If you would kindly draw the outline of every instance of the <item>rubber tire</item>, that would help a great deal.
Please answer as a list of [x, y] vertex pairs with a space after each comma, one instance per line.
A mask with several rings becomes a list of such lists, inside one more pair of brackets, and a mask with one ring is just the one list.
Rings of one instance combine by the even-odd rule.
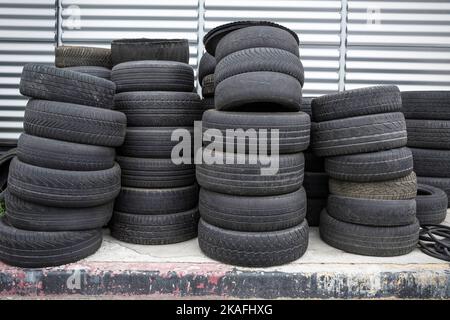
[[17, 149], [13, 148], [0, 155], [0, 201], [3, 201], [6, 193], [7, 188], [7, 184], [9, 172], [10, 163], [12, 160], [17, 154]]
[[198, 207], [187, 211], [172, 214], [154, 215], [137, 215], [124, 213], [116, 211], [114, 213], [111, 228], [111, 235], [118, 240], [130, 243], [145, 245], [160, 245], [176, 243], [186, 241], [197, 237], [197, 229], [199, 216]]
[[20, 161], [36, 166], [53, 169], [80, 171], [91, 171], [108, 169], [114, 167], [115, 149], [113, 148], [68, 142], [34, 136], [22, 133], [18, 141], [17, 156]]
[[116, 88], [115, 84], [111, 81], [90, 75], [45, 65], [35, 64], [28, 64], [23, 67], [20, 83], [20, 94], [36, 99], [48, 100], [71, 103], [107, 109], [113, 109], [113, 99]]
[[329, 189], [331, 194], [348, 197], [369, 199], [400, 200], [412, 199], [416, 197], [417, 187], [417, 181], [415, 173], [411, 172], [410, 174], [404, 177], [380, 182], [352, 182], [332, 179], [331, 177], [329, 180]]
[[199, 189], [197, 184], [193, 184], [188, 186], [175, 188], [153, 189], [132, 188], [128, 187], [122, 187], [121, 191], [116, 200], [115, 211], [132, 214], [143, 215], [153, 215], [170, 214], [187, 211], [197, 206]]
[[440, 120], [450, 120], [450, 91], [410, 91], [401, 93], [402, 101], [402, 111], [407, 119], [417, 119]]
[[30, 231], [17, 229], [7, 224], [5, 217], [0, 218], [0, 260], [9, 265], [25, 268], [39, 268], [63, 265], [81, 260], [93, 254], [100, 248], [102, 241], [102, 230], [96, 230], [51, 232]]
[[198, 70], [198, 79], [200, 84], [201, 84], [205, 76], [209, 75], [214, 73], [216, 66], [216, 59], [211, 55], [207, 52], [204, 52], [200, 60]]
[[125, 92], [116, 94], [115, 99], [115, 109], [126, 114], [127, 120], [128, 127], [148, 127], [160, 126], [165, 127], [188, 126], [193, 126], [195, 121], [201, 120], [203, 112], [199, 95], [195, 93], [181, 92], [166, 92], [156, 91], [152, 92]]
[[129, 61], [154, 60], [162, 60], [175, 61], [183, 63], [189, 63], [189, 44], [187, 39], [149, 39], [141, 38], [139, 39], [123, 39], [113, 40], [111, 43], [111, 53], [113, 65]]
[[200, 248], [204, 254], [211, 258], [228, 264], [247, 267], [265, 267], [281, 265], [291, 262], [299, 258], [305, 253], [308, 246], [308, 240], [309, 228], [306, 219], [300, 224], [291, 228], [277, 231], [263, 232], [247, 232], [228, 230], [214, 226], [201, 219], [200, 219], [198, 231], [198, 240]]
[[449, 197], [448, 203], [448, 207], [450, 207], [450, 178], [446, 178], [428, 177], [420, 176], [416, 178], [419, 184], [420, 184], [432, 186], [439, 189], [443, 190], [447, 195], [448, 199]]
[[193, 138], [193, 127], [128, 127], [126, 131], [126, 136], [123, 145], [119, 148], [117, 150], [120, 155], [132, 157], [147, 158], [171, 158], [172, 148], [180, 142], [176, 141], [171, 141], [171, 136], [173, 131], [183, 129], [188, 131]]
[[312, 172], [317, 172], [321, 173], [325, 172], [325, 166], [324, 162], [325, 158], [316, 156], [312, 151], [311, 148], [311, 144], [310, 147], [304, 152], [305, 160], [305, 171]]
[[327, 198], [307, 198], [307, 207], [306, 220], [307, 220], [310, 227], [318, 227], [320, 224], [320, 214], [323, 209], [326, 208], [327, 204]]
[[372, 152], [392, 149], [406, 146], [407, 140], [407, 134], [405, 120], [402, 113], [398, 112], [396, 113], [390, 113], [362, 116], [343, 119], [333, 120], [317, 123], [312, 123], [312, 130], [311, 134], [312, 146], [314, 153], [319, 156], [333, 156], [362, 153]]
[[416, 204], [415, 199], [401, 200], [388, 200], [370, 199], [346, 197], [334, 195], [328, 196], [327, 209], [328, 214], [339, 221], [362, 225], [375, 226], [401, 226], [413, 224], [416, 220]]
[[310, 117], [312, 120], [312, 111], [311, 107], [312, 101], [313, 98], [309, 97], [302, 97], [302, 99], [300, 107], [300, 111], [307, 113]]
[[215, 52], [215, 56], [217, 63], [218, 63], [227, 56], [235, 52], [247, 49], [263, 47], [281, 49], [289, 52], [298, 57], [299, 57], [299, 45], [298, 38], [296, 39], [291, 32], [272, 26], [250, 26], [232, 32], [223, 37], [218, 43]]
[[325, 209], [321, 212], [320, 223], [320, 237], [329, 245], [341, 250], [352, 253], [362, 255], [386, 257], [403, 255], [409, 253], [415, 249], [418, 243], [420, 226], [417, 220], [412, 224], [406, 226], [388, 227], [383, 227], [365, 226], [343, 222], [335, 219], [329, 215]]
[[329, 192], [328, 183], [329, 178], [327, 173], [323, 172], [311, 172], [305, 171], [304, 176], [304, 180], [303, 185], [305, 189], [308, 198], [324, 198], [328, 197]]
[[421, 149], [419, 148], [411, 148], [413, 156], [414, 162], [414, 170], [418, 176], [437, 177], [446, 178], [450, 178], [450, 150]]
[[217, 65], [214, 73], [215, 85], [217, 86], [219, 83], [228, 78], [243, 73], [264, 71], [281, 73], [289, 75], [293, 77], [299, 81], [302, 87], [304, 83], [304, 69], [299, 57], [285, 50], [273, 48], [260, 47], [258, 48], [251, 48], [238, 51], [228, 55], [221, 60]]
[[115, 111], [73, 104], [32, 99], [28, 101], [25, 112], [24, 121], [24, 131], [28, 134], [45, 138], [53, 139], [84, 144], [114, 147], [120, 146], [124, 141], [126, 129], [126, 117], [123, 113]]
[[370, 182], [383, 181], [400, 178], [410, 174], [413, 170], [413, 155], [409, 148], [405, 147], [383, 151], [331, 157], [325, 158], [325, 170], [332, 178], [341, 180], [359, 182]]
[[[196, 166], [196, 175], [198, 183], [203, 187], [209, 190], [221, 193], [236, 195], [259, 196], [279, 195], [293, 192], [301, 188], [304, 176], [304, 157], [302, 153], [279, 155], [279, 169], [277, 173], [273, 175], [261, 175], [261, 163], [250, 164], [251, 157], [258, 157], [255, 155], [239, 155], [216, 152], [218, 157], [223, 156], [224, 162], [227, 157], [237, 156], [233, 164], [210, 164], [203, 163]], [[245, 164], [238, 164], [239, 158], [245, 160]]]
[[205, 97], [214, 97], [215, 93], [215, 81], [214, 74], [209, 74], [204, 77], [201, 83], [202, 91], [202, 96]]
[[201, 101], [202, 106], [204, 111], [208, 110], [213, 109], [215, 108], [215, 104], [214, 97], [204, 97]]
[[117, 92], [138, 91], [166, 91], [193, 92], [194, 88], [194, 73], [192, 67], [184, 63], [172, 61], [158, 61], [149, 60], [145, 61], [135, 61], [125, 62], [114, 66], [112, 70], [111, 78], [115, 83], [117, 87]]
[[314, 121], [319, 122], [374, 114], [396, 112], [400, 112], [402, 107], [402, 102], [399, 89], [395, 86], [374, 86], [370, 87], [351, 90], [338, 93], [321, 96], [312, 100], [312, 111]]
[[424, 225], [432, 225], [441, 224], [445, 219], [447, 215], [448, 198], [446, 193], [442, 190], [429, 185], [419, 184], [417, 193], [416, 202], [417, 207], [416, 214], [421, 226]]
[[202, 219], [208, 223], [224, 229], [239, 231], [260, 232], [272, 231], [290, 228], [299, 224], [305, 219], [306, 213], [306, 194], [303, 188], [291, 193], [275, 196], [263, 196], [259, 197], [245, 196], [235, 196], [218, 193], [201, 188], [199, 198], [199, 209]]
[[[243, 112], [228, 112], [212, 110], [204, 111], [202, 122], [203, 133], [204, 138], [209, 138], [212, 136], [205, 131], [209, 129], [219, 129], [225, 140], [226, 134], [226, 130], [230, 129], [233, 130], [241, 129], [245, 131], [250, 130], [255, 130], [257, 135], [261, 129], [267, 130], [267, 151], [271, 151], [271, 134], [272, 130], [279, 130], [279, 137], [278, 141], [280, 154], [293, 153], [300, 152], [308, 148], [309, 144], [310, 123], [309, 116], [302, 112], [257, 113]], [[258, 135], [256, 142], [256, 146], [246, 139], [243, 143], [238, 143], [236, 138], [232, 144], [235, 152], [240, 148], [245, 148], [247, 154], [250, 146], [254, 146], [258, 149], [258, 145], [261, 141]]]
[[136, 158], [118, 156], [116, 159], [121, 168], [122, 176], [121, 175], [122, 186], [126, 187], [143, 188], [171, 188], [187, 186], [195, 183], [195, 164], [185, 164], [175, 165], [171, 159], [158, 159]]
[[217, 110], [228, 111], [238, 110], [243, 111], [299, 111], [302, 97], [302, 90], [300, 82], [293, 77], [285, 74], [273, 72], [261, 71], [263, 72], [252, 72], [235, 75], [226, 79], [216, 86], [215, 91], [215, 106]]
[[437, 149], [450, 150], [450, 120], [423, 120], [407, 119], [406, 122], [408, 134], [408, 146], [411, 147], [429, 149]]
[[36, 204], [19, 198], [7, 192], [5, 197], [6, 213], [8, 220], [14, 227], [25, 230], [40, 231], [79, 231], [102, 228], [107, 225], [112, 216], [114, 203], [113, 200], [103, 205], [86, 208], [61, 208]]
[[81, 46], [59, 46], [55, 48], [55, 66], [63, 68], [67, 67], [90, 66], [96, 66], [103, 67], [111, 69], [112, 65], [111, 56], [111, 50], [106, 48], [85, 47]]
[[68, 70], [69, 70], [78, 72], [90, 75], [109, 80], [111, 79], [111, 70], [107, 68], [103, 67], [93, 66], [77, 66], [75, 67], [67, 67], [63, 69]]
[[95, 171], [74, 171], [50, 169], [30, 165], [22, 162], [15, 157], [11, 162], [8, 179], [8, 190], [14, 195], [23, 199], [34, 203], [48, 206], [61, 207], [83, 208], [102, 205], [112, 201], [118, 194], [120, 190], [120, 167], [116, 164], [110, 169]]

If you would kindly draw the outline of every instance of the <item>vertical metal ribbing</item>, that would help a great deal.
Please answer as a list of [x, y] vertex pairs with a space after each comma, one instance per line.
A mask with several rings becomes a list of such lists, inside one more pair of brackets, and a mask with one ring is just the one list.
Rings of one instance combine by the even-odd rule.
[[348, 10], [348, 0], [341, 0], [342, 7], [341, 8], [341, 20], [340, 43], [340, 48], [339, 71], [339, 82], [338, 91], [344, 91], [345, 87], [345, 81], [346, 63], [347, 41], [347, 32]]
[[59, 46], [62, 45], [62, 3], [61, 5], [62, 0], [55, 0], [55, 46]]
[[[203, 53], [204, 45], [203, 47], [204, 28], [204, 24], [205, 0], [199, 0], [198, 7], [198, 28], [197, 37], [198, 35], [197, 44], [197, 71], [198, 71], [198, 67]], [[200, 95], [201, 92], [201, 87], [202, 86], [198, 85], [197, 90]], [[197, 73], [197, 80], [198, 78], [198, 72]]]

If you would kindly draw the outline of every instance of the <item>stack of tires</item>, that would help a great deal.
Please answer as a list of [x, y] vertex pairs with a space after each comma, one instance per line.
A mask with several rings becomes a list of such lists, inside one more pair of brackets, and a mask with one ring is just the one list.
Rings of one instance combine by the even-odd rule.
[[115, 147], [120, 146], [125, 139], [126, 119], [125, 114], [112, 110], [115, 85], [110, 81], [89, 75], [48, 66], [32, 64], [24, 67], [20, 84], [20, 90], [22, 94], [31, 98], [26, 106], [24, 122], [24, 132], [18, 140], [17, 156], [11, 161], [6, 198], [6, 217], [0, 221], [0, 260], [10, 264], [25, 267], [41, 267], [65, 264], [79, 260], [93, 253], [100, 247], [102, 240], [101, 228], [107, 224], [112, 215], [114, 200], [120, 190], [120, 169], [115, 160]]
[[417, 216], [421, 224], [438, 224], [445, 220], [447, 209], [450, 204], [448, 200], [450, 193], [450, 91], [412, 91], [410, 92], [402, 92], [402, 109], [406, 119], [408, 135], [408, 145], [413, 153], [414, 167], [419, 181], [417, 203], [418, 207]]
[[325, 170], [330, 175], [327, 207], [320, 216], [320, 233], [323, 240], [334, 247], [350, 252], [364, 255], [391, 256], [406, 254], [414, 249], [418, 242], [419, 224], [416, 218], [416, 205], [415, 201], [417, 186], [411, 151], [406, 146], [407, 138], [405, 118], [401, 112], [401, 97], [398, 88], [393, 86], [360, 89], [319, 97], [312, 101], [313, 122], [312, 131], [312, 145], [316, 155], [325, 157]]
[[198, 187], [195, 181], [195, 167], [193, 163], [176, 164], [172, 160], [172, 149], [179, 142], [172, 140], [172, 135], [175, 130], [187, 134], [189, 138], [193, 137], [194, 120], [200, 120], [203, 112], [199, 95], [194, 92], [194, 75], [192, 67], [185, 63], [173, 61], [144, 60], [123, 62], [114, 66], [112, 72], [112, 79], [118, 88], [115, 98], [115, 108], [126, 114], [128, 126], [124, 143], [118, 150], [117, 160], [122, 170], [122, 188], [116, 203], [111, 228], [112, 236], [122, 241], [139, 244], [166, 244], [184, 241], [196, 237], [198, 218]]
[[214, 57], [207, 52], [202, 55], [199, 65], [198, 74], [198, 79], [202, 89], [202, 103], [204, 110], [214, 109], [214, 74], [216, 66], [216, 61]]
[[[304, 74], [302, 65], [299, 59], [298, 38], [285, 29], [272, 25], [244, 27], [230, 32], [219, 41], [215, 53], [217, 64], [214, 75], [215, 81], [215, 110], [207, 110], [203, 116], [204, 140], [213, 141], [214, 132], [226, 138], [227, 130], [259, 133], [265, 129], [269, 140], [273, 130], [279, 130], [279, 154], [272, 154], [279, 163], [277, 170], [269, 174], [263, 174], [268, 165], [264, 161], [260, 134], [257, 139], [233, 139], [221, 150], [214, 149], [214, 156], [220, 160], [208, 162], [205, 158], [203, 164], [197, 166], [197, 180], [201, 186], [199, 204], [201, 218], [198, 233], [200, 249], [209, 257], [229, 264], [260, 267], [284, 264], [303, 256], [308, 244], [308, 225], [306, 219], [306, 195], [302, 185], [304, 173], [304, 156], [302, 152], [309, 146], [310, 119], [308, 115], [299, 111]], [[267, 148], [268, 152], [275, 146], [271, 143]], [[210, 31], [214, 33], [226, 26]]]

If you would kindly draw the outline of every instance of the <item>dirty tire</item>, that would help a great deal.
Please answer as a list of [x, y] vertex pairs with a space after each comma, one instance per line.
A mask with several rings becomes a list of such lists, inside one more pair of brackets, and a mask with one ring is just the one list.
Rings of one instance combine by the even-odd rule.
[[450, 207], [450, 178], [446, 178], [430, 177], [419, 176], [417, 179], [418, 183], [421, 184], [435, 187], [444, 191], [449, 199], [448, 203], [448, 207]]
[[205, 76], [209, 75], [214, 73], [216, 66], [216, 61], [215, 57], [214, 57], [207, 52], [203, 53], [203, 54], [199, 64], [198, 71], [198, 79], [200, 84], [201, 84]]
[[55, 48], [55, 66], [63, 68], [67, 67], [90, 66], [96, 66], [103, 67], [111, 69], [112, 65], [111, 56], [111, 50], [106, 48], [85, 47], [81, 46], [59, 46]]
[[371, 199], [400, 200], [412, 199], [416, 197], [417, 185], [416, 173], [412, 172], [410, 174], [404, 177], [380, 182], [353, 182], [338, 180], [330, 178], [329, 183], [329, 189], [331, 194], [348, 197]]
[[4, 198], [6, 193], [8, 176], [9, 174], [9, 170], [10, 164], [13, 158], [16, 157], [17, 153], [17, 148], [14, 148], [7, 151], [0, 156], [0, 201], [5, 199]]
[[[196, 166], [196, 175], [198, 183], [203, 187], [212, 191], [234, 195], [262, 196], [277, 195], [293, 192], [299, 189], [303, 183], [304, 171], [304, 157], [302, 153], [279, 155], [279, 169], [277, 173], [273, 175], [261, 175], [261, 168], [264, 167], [260, 163], [252, 164], [255, 159], [248, 157], [257, 157], [256, 155], [232, 154], [223, 153], [223, 158], [225, 163], [227, 157], [235, 157], [233, 164], [201, 164]], [[222, 153], [216, 152], [218, 157], [222, 157]], [[246, 164], [238, 164], [243, 161]]]
[[72, 207], [77, 208], [103, 205], [111, 201], [116, 197], [120, 190], [120, 167], [116, 164], [110, 169], [95, 171], [74, 171], [51, 169], [34, 166], [22, 162], [15, 157], [11, 162], [8, 180], [8, 190], [15, 196], [19, 197], [24, 200], [48, 206], [63, 207]]
[[[301, 152], [307, 148], [309, 144], [310, 121], [308, 115], [302, 112], [257, 113], [245, 112], [228, 112], [213, 110], [209, 110], [203, 113], [202, 126], [205, 138], [211, 138], [211, 135], [204, 131], [211, 129], [219, 129], [224, 137], [226, 137], [226, 129], [232, 129], [234, 130], [241, 129], [245, 131], [252, 130], [256, 130], [256, 134], [262, 129], [267, 130], [267, 151], [271, 152], [271, 134], [272, 130], [279, 130], [279, 139], [278, 141], [280, 154]], [[247, 153], [249, 148], [257, 150], [259, 139], [240, 141], [234, 140], [233, 147], [235, 153], [240, 148], [244, 148]]]
[[325, 169], [332, 178], [346, 181], [365, 182], [369, 182], [382, 181], [400, 178], [410, 174], [413, 170], [413, 156], [409, 148], [404, 147], [389, 150], [367, 153], [329, 157], [325, 159]]
[[20, 94], [37, 99], [65, 102], [107, 109], [113, 108], [113, 99], [116, 88], [115, 84], [111, 81], [94, 76], [46, 65], [34, 64], [26, 64], [23, 69], [20, 82]]
[[134, 61], [126, 62], [116, 65], [112, 70], [111, 78], [117, 86], [117, 92], [140, 91], [169, 91], [192, 92], [194, 88], [194, 73], [191, 66], [184, 63], [172, 61], [152, 61]]
[[443, 190], [428, 185], [420, 184], [418, 186], [416, 201], [417, 210], [416, 211], [416, 215], [421, 225], [440, 224], [445, 220], [447, 213], [448, 199], [447, 195]]
[[202, 96], [205, 97], [214, 97], [215, 91], [215, 81], [214, 74], [209, 74], [211, 75], [206, 75], [203, 79], [201, 83], [202, 91]]
[[91, 66], [78, 66], [76, 67], [67, 67], [63, 69], [68, 70], [69, 70], [78, 72], [90, 75], [109, 80], [111, 79], [111, 70], [107, 68], [103, 67]]
[[326, 198], [329, 193], [328, 186], [328, 182], [329, 178], [327, 173], [323, 172], [311, 172], [305, 171], [304, 176], [304, 180], [303, 185], [305, 189], [308, 198]]
[[307, 113], [310, 117], [312, 121], [312, 111], [311, 107], [312, 99], [314, 98], [308, 97], [302, 97], [302, 99], [300, 107], [300, 111]]
[[407, 140], [407, 136], [405, 120], [402, 113], [397, 112], [395, 113], [390, 113], [361, 116], [343, 119], [333, 120], [318, 123], [313, 121], [311, 135], [312, 147], [315, 154], [319, 156], [332, 156], [372, 152], [392, 149], [406, 146]]
[[320, 214], [323, 209], [326, 208], [327, 202], [327, 198], [307, 198], [307, 207], [306, 220], [307, 220], [310, 227], [318, 227], [320, 224]]
[[195, 164], [185, 164], [175, 165], [170, 158], [166, 159], [135, 158], [118, 156], [116, 159], [121, 168], [122, 176], [121, 175], [122, 186], [138, 188], [170, 188], [187, 186], [195, 183]]
[[450, 150], [425, 149], [415, 148], [411, 148], [413, 156], [414, 162], [414, 170], [418, 176], [438, 177], [445, 178], [450, 178]]
[[437, 149], [450, 150], [450, 121], [446, 120], [431, 120], [407, 119], [406, 122], [408, 134], [408, 146], [411, 147], [429, 149]]
[[224, 111], [231, 111], [235, 110], [244, 111], [299, 111], [302, 97], [302, 89], [299, 81], [291, 76], [281, 73], [263, 71], [261, 72], [252, 72], [240, 74], [230, 77], [219, 83], [215, 89], [215, 105], [216, 109]]
[[326, 158], [316, 156], [311, 150], [311, 146], [304, 152], [305, 160], [305, 171], [312, 172], [325, 172], [325, 168], [324, 159]]
[[188, 126], [193, 126], [194, 122], [201, 120], [203, 110], [199, 95], [195, 93], [181, 92], [173, 92], [150, 91], [146, 92], [123, 92], [115, 95], [115, 110], [125, 113], [127, 120], [127, 126], [132, 127], [152, 127], [156, 126], [165, 127]]
[[126, 117], [123, 113], [115, 111], [73, 104], [32, 99], [28, 101], [25, 112], [24, 121], [24, 131], [28, 134], [46, 138], [78, 143], [94, 145], [115, 147], [120, 146], [123, 142], [125, 137], [126, 121]]
[[208, 223], [221, 228], [229, 230], [259, 232], [272, 231], [286, 229], [300, 224], [304, 219], [306, 215], [306, 195], [304, 189], [300, 189], [294, 192], [282, 195], [254, 197], [250, 196], [236, 196], [218, 193], [201, 188], [199, 199], [199, 209], [202, 219]]
[[388, 227], [365, 226], [339, 221], [330, 216], [325, 209], [321, 212], [320, 223], [320, 235], [323, 241], [334, 247], [344, 251], [356, 254], [382, 257], [403, 255], [409, 253], [417, 246], [420, 227], [417, 218], [413, 224], [404, 226]]
[[214, 97], [204, 97], [201, 101], [202, 106], [204, 111], [212, 109], [216, 108], [215, 107]]
[[450, 120], [450, 91], [409, 91], [401, 93], [402, 101], [402, 111], [407, 119]]
[[395, 86], [375, 86], [373, 87], [363, 88], [341, 92], [339, 93], [321, 96], [312, 100], [312, 105], [313, 121], [320, 122], [338, 119], [382, 113], [400, 112], [402, 107], [402, 102], [399, 89]]
[[114, 167], [115, 149], [113, 148], [68, 142], [34, 136], [22, 133], [18, 141], [17, 156], [20, 161], [39, 167], [64, 170], [87, 171], [102, 170]]
[[0, 221], [0, 260], [9, 265], [26, 268], [37, 268], [57, 266], [75, 262], [90, 256], [98, 250], [102, 242], [102, 230], [96, 230], [74, 231], [50, 232], [28, 231], [14, 228], [8, 224], [4, 216]]

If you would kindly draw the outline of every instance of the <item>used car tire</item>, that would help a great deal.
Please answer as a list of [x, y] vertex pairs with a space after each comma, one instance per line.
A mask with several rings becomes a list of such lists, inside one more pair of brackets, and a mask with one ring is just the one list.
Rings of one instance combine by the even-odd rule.
[[417, 148], [411, 148], [413, 156], [414, 162], [414, 170], [418, 176], [420, 176], [450, 178], [450, 150], [425, 149]]
[[401, 93], [402, 101], [402, 111], [407, 119], [450, 120], [450, 91], [408, 91]]
[[420, 184], [418, 186], [416, 201], [417, 208], [416, 213], [417, 218], [421, 225], [440, 224], [445, 220], [447, 214], [448, 200], [447, 194], [443, 190], [428, 185]]
[[107, 68], [103, 67], [93, 66], [76, 66], [74, 67], [67, 67], [63, 69], [68, 70], [69, 70], [78, 72], [90, 75], [109, 80], [111, 79], [111, 70]]
[[204, 97], [201, 101], [202, 106], [204, 111], [211, 109], [214, 109], [215, 107], [214, 97]]
[[200, 84], [201, 84], [205, 76], [209, 75], [214, 73], [216, 66], [216, 61], [215, 57], [209, 54], [208, 52], [204, 52], [201, 59], [200, 60], [198, 70], [198, 79]]
[[429, 149], [437, 149], [450, 150], [450, 120], [433, 120], [411, 119], [407, 119], [406, 123], [408, 134], [408, 146], [411, 147]]
[[209, 74], [204, 77], [201, 83], [202, 91], [202, 96], [205, 97], [214, 97], [215, 91], [215, 81], [214, 74]]
[[450, 178], [429, 177], [419, 176], [417, 178], [418, 183], [421, 184], [435, 187], [444, 191], [449, 199], [448, 203], [448, 207], [450, 207]]
[[111, 50], [106, 48], [101, 48], [78, 46], [59, 46], [55, 48], [55, 66], [63, 68], [66, 67], [91, 66], [96, 66], [103, 67], [111, 69], [112, 65], [111, 56]]

